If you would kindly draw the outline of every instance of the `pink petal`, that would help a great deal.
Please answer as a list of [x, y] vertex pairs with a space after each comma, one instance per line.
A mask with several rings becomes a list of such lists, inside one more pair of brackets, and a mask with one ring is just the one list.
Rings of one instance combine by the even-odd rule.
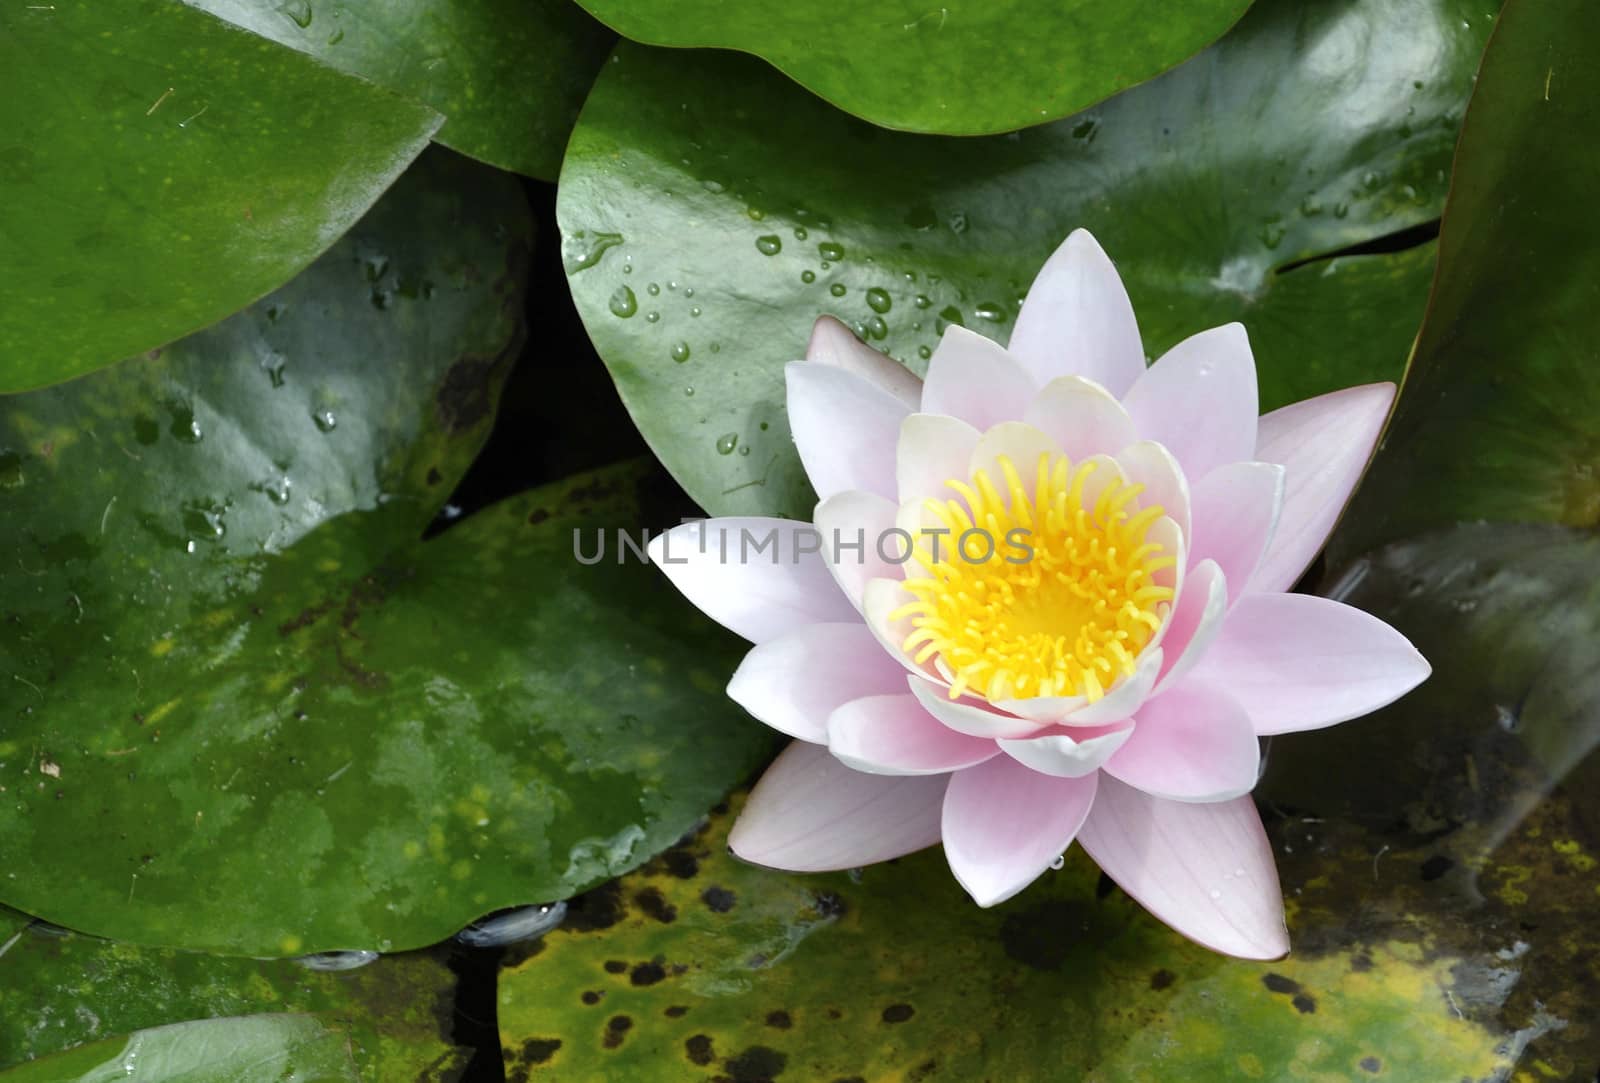
[[958, 881], [981, 907], [992, 906], [1011, 898], [1044, 872], [1069, 846], [1094, 802], [1098, 776], [1094, 772], [1082, 778], [1062, 778], [1039, 773], [1006, 756], [1000, 756], [952, 776], [944, 802], [941, 830], [947, 860]]
[[898, 577], [901, 566], [885, 558], [897, 558], [905, 549], [905, 542], [890, 533], [895, 525], [897, 506], [885, 497], [860, 491], [846, 491], [823, 500], [814, 511], [814, 523], [821, 534], [823, 553], [840, 588], [857, 608], [861, 608], [866, 582], [875, 577]]
[[924, 413], [957, 417], [982, 430], [1004, 421], [1020, 419], [1036, 389], [1034, 382], [1002, 346], [959, 325], [950, 325], [945, 331], [931, 359], [924, 383], [920, 410]]
[[1262, 462], [1237, 462], [1218, 467], [1203, 478], [1193, 489], [1193, 529], [1189, 559], [1191, 563], [1208, 558], [1216, 562], [1229, 585], [1232, 598], [1236, 600], [1258, 565], [1274, 533], [1283, 499], [1284, 471], [1280, 465]]
[[1000, 739], [997, 743], [1003, 752], [1032, 770], [1059, 777], [1076, 778], [1094, 772], [1128, 740], [1133, 728], [1132, 721], [1124, 720], [1101, 727], [1054, 727], [1027, 739]]
[[1258, 402], [1255, 366], [1243, 326], [1233, 323], [1198, 333], [1174, 346], [1137, 380], [1122, 400], [1142, 437], [1162, 443], [1174, 454], [1190, 481], [1200, 479], [1219, 465], [1254, 458]]
[[1369, 460], [1396, 392], [1393, 383], [1379, 383], [1338, 391], [1281, 408], [1261, 417], [1255, 458], [1286, 466], [1285, 490], [1279, 528], [1247, 588], [1248, 592], [1276, 592], [1290, 589], [1320, 551]]
[[893, 394], [844, 369], [810, 362], [792, 362], [786, 366], [787, 408], [792, 435], [808, 477], [822, 500], [846, 490], [864, 490], [888, 497], [894, 496], [895, 450], [901, 421], [911, 412], [904, 402]]
[[1144, 486], [1139, 501], [1141, 507], [1160, 506], [1166, 516], [1174, 520], [1186, 540], [1191, 535], [1191, 498], [1189, 485], [1178, 462], [1165, 447], [1152, 441], [1141, 441], [1123, 448], [1115, 457], [1129, 481]]
[[1211, 802], [1227, 800], [1249, 792], [1257, 782], [1260, 760], [1259, 740], [1244, 708], [1227, 694], [1192, 677], [1143, 705], [1136, 717], [1134, 731], [1125, 745], [1106, 763], [1105, 770], [1117, 778], [1148, 793], [1180, 801]]
[[1199, 661], [1214, 640], [1227, 614], [1228, 592], [1225, 578], [1214, 560], [1204, 560], [1190, 570], [1178, 603], [1167, 625], [1162, 644], [1167, 664], [1153, 692], [1158, 695], [1173, 685]]
[[729, 836], [728, 845], [736, 856], [753, 864], [799, 872], [828, 871], [853, 868], [902, 856], [939, 842], [941, 809], [948, 776], [886, 777], [861, 773], [844, 766], [823, 747], [796, 741], [781, 754], [758, 782]]
[[762, 517], [729, 517], [681, 524], [651, 540], [648, 555], [687, 598], [715, 621], [751, 642], [763, 642], [808, 624], [855, 621], [858, 617], [848, 598], [840, 591], [819, 551], [803, 552], [819, 540], [812, 524]]
[[999, 711], [1042, 724], [1052, 724], [1060, 721], [1087, 703], [1087, 697], [1081, 695], [1065, 697], [1034, 697], [1011, 700], [995, 700], [991, 705]]
[[1148, 911], [1181, 934], [1214, 951], [1245, 959], [1268, 960], [1282, 958], [1290, 951], [1281, 893], [1270, 845], [1253, 802], [1247, 796], [1213, 804], [1195, 805], [1156, 798], [1103, 776], [1095, 804], [1077, 840], [1102, 869]]
[[1119, 401], [1102, 386], [1083, 377], [1067, 376], [1057, 378], [1046, 385], [1026, 408], [1023, 419], [1050, 437], [1068, 457], [1076, 461], [1092, 455], [1116, 453], [1135, 441], [1133, 422]]
[[857, 339], [843, 323], [831, 316], [823, 315], [816, 320], [806, 351], [806, 361], [831, 365], [860, 377], [897, 397], [910, 409], [916, 409], [921, 397], [921, 381], [909, 370], [891, 358]]
[[1041, 386], [1063, 375], [1079, 375], [1095, 381], [1120, 397], [1145, 370], [1145, 356], [1131, 302], [1110, 259], [1087, 230], [1075, 230], [1046, 262], [1031, 286], [1010, 339], [1009, 349]]
[[1382, 621], [1361, 610], [1325, 598], [1294, 594], [1247, 595], [1235, 605], [1218, 637], [1191, 678], [1221, 685], [1246, 709], [1259, 735], [1319, 728], [1365, 715], [1399, 698], [1423, 681], [1431, 671], [1429, 664], [1404, 636]]
[[905, 686], [905, 670], [881, 650], [868, 629], [859, 622], [843, 624], [810, 624], [758, 645], [746, 654], [727, 688], [727, 695], [764, 724], [803, 741], [826, 743], [828, 715], [844, 703], [865, 696], [902, 692]]
[[938, 721], [956, 732], [986, 739], [1021, 737], [1033, 734], [1041, 728], [1040, 723], [1003, 714], [965, 698], [954, 700], [949, 698], [948, 687], [912, 675], [907, 678], [911, 690], [923, 708]]
[[931, 497], [938, 498], [954, 495], [945, 483], [951, 479], [967, 480], [972, 453], [980, 438], [978, 430], [957, 418], [940, 415], [916, 413], [907, 417], [901, 424], [896, 452], [897, 500], [902, 503]]
[[828, 746], [833, 755], [849, 767], [874, 774], [903, 775], [943, 774], [973, 766], [999, 754], [996, 742], [964, 735], [945, 727], [928, 714], [913, 695], [902, 693], [865, 697], [843, 704], [830, 715], [827, 725]]

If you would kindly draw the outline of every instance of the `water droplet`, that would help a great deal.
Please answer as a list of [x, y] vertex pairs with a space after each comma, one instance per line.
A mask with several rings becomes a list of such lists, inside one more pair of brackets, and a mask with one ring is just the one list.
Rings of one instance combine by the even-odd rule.
[[1246, 876], [1246, 869], [1242, 867], [1239, 867], [1234, 870], [1234, 877], [1239, 878]]
[[931, 299], [925, 295], [919, 294], [914, 297], [914, 305], [920, 309], [925, 309], [931, 306]]
[[921, 359], [926, 360], [930, 359], [932, 351], [930, 347], [923, 345], [918, 348], [918, 355]]
[[764, 211], [758, 208], [752, 206], [747, 208], [747, 214], [752, 220], [759, 221], [764, 219], [765, 215]]
[[1318, 197], [1314, 193], [1306, 195], [1299, 208], [1302, 215], [1308, 217], [1320, 215], [1324, 209], [1323, 205]]
[[1222, 892], [1218, 889], [1212, 889], [1209, 893], [1209, 897], [1213, 900], [1219, 900], [1222, 896]]
[[297, 957], [294, 961], [306, 969], [322, 972], [336, 972], [353, 970], [370, 964], [379, 958], [379, 953], [368, 950], [336, 950]]
[[1343, 219], [1348, 215], [1349, 207], [1347, 204], [1341, 202], [1336, 204], [1333, 211], [1335, 219]]
[[690, 346], [685, 342], [680, 341], [672, 346], [670, 352], [670, 357], [676, 362], [683, 363], [690, 359]]
[[719, 194], [725, 191], [725, 185], [717, 181], [708, 179], [702, 182], [702, 187], [708, 192], [712, 194]]
[[776, 235], [770, 234], [756, 238], [756, 247], [763, 255], [772, 256], [778, 254], [782, 248], [781, 239]]
[[695, 297], [695, 290], [691, 287], [686, 287], [683, 292], [683, 295], [686, 299]]
[[939, 323], [937, 327], [938, 333], [942, 334], [945, 326], [952, 324], [965, 326], [961, 311], [953, 305], [947, 305], [939, 312]]
[[841, 297], [845, 295], [847, 291], [845, 286], [841, 283], [834, 283], [829, 287], [830, 294], [835, 297]]
[[991, 302], [981, 302], [974, 309], [976, 317], [993, 322], [1003, 322], [1007, 315], [1006, 310], [1001, 305]]
[[1269, 223], [1264, 225], [1259, 235], [1262, 242], [1268, 250], [1274, 250], [1280, 245], [1286, 234], [1285, 227], [1277, 223]]
[[569, 275], [585, 270], [598, 264], [609, 250], [624, 243], [623, 235], [615, 232], [593, 232], [578, 230], [563, 238], [562, 249], [564, 268]]
[[968, 220], [966, 215], [962, 212], [953, 212], [949, 216], [947, 221], [950, 229], [955, 233], [960, 234], [964, 233], [968, 227]]
[[697, 317], [702, 314], [702, 310], [700, 306], [692, 306], [689, 311], [690, 317]]
[[292, 483], [288, 475], [279, 475], [251, 485], [251, 489], [265, 494], [274, 504], [282, 505], [287, 503], [291, 494]]
[[814, 282], [816, 277], [815, 272], [808, 269], [801, 272], [801, 280], [805, 283], [810, 283]]
[[308, 28], [313, 20], [313, 12], [308, 0], [289, 0], [278, 8], [279, 12], [287, 17], [297, 26], [302, 29]]
[[684, 395], [687, 397], [691, 397], [695, 394], [695, 390], [693, 386], [686, 386], [684, 389]]
[[1362, 178], [1362, 185], [1369, 191], [1376, 191], [1381, 183], [1381, 177], [1376, 171], [1367, 171]]
[[622, 285], [615, 290], [609, 299], [608, 306], [612, 314], [620, 318], [630, 318], [637, 312], [637, 301], [634, 292], [627, 285]]
[[559, 926], [567, 914], [567, 905], [564, 901], [556, 903], [518, 907], [496, 912], [470, 924], [455, 936], [457, 941], [471, 947], [482, 948], [494, 948], [537, 938]]
[[329, 409], [313, 412], [312, 417], [318, 430], [324, 433], [332, 432], [337, 427], [337, 418]]
[[335, 31], [329, 38], [327, 44], [331, 46], [339, 44], [344, 39], [345, 33], [341, 27]]
[[740, 446], [738, 449], [738, 453], [742, 456], [748, 456], [750, 452], [750, 448], [747, 446]]
[[876, 287], [866, 290], [866, 302], [876, 312], [881, 314], [889, 312], [892, 307], [892, 298], [886, 290]]
[[1065, 859], [1064, 855], [1059, 855], [1051, 862], [1050, 869], [1058, 871], [1064, 868], [1065, 863]]
[[834, 242], [823, 242], [818, 245], [818, 252], [821, 259], [828, 261], [838, 261], [844, 258], [844, 250], [842, 246]]
[[874, 316], [867, 321], [865, 327], [867, 337], [880, 340], [886, 337], [888, 333], [887, 323], [880, 317]]
[[1098, 125], [1098, 120], [1094, 118], [1088, 118], [1074, 126], [1071, 133], [1074, 139], [1092, 141], [1097, 131]]
[[794, 227], [793, 234], [795, 239], [803, 241], [807, 239], [808, 235], [808, 232], [805, 227]]
[[647, 287], [647, 293], [651, 296], [657, 296], [660, 292], [660, 285], [654, 282], [650, 282]]
[[660, 313], [657, 311], [652, 310], [652, 311], [647, 312], [645, 317], [647, 322], [652, 323], [658, 322], [660, 318]]
[[718, 438], [715, 445], [718, 454], [725, 455], [732, 454], [737, 445], [738, 435], [735, 431], [724, 434]]

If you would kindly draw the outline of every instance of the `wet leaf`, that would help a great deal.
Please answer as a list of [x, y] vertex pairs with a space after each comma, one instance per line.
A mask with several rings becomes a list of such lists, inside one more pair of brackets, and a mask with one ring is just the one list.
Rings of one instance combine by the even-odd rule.
[[441, 120], [433, 111], [233, 29], [205, 14], [161, 0], [63, 1], [45, 4], [8, 4], [0, 14], [0, 205], [5, 206], [5, 257], [0, 264], [0, 392], [34, 388], [73, 377], [202, 328], [256, 300], [306, 267], [362, 215], [424, 146]]
[[434, 138], [453, 149], [498, 166], [553, 181], [577, 112], [615, 37], [568, 0], [474, 0], [408, 0], [378, 4], [315, 0], [186, 0], [190, 5], [400, 94], [427, 104], [448, 118]]
[[749, 58], [710, 55], [691, 69], [677, 53], [624, 44], [604, 70], [571, 142], [557, 202], [569, 279], [579, 310], [639, 429], [688, 492], [713, 514], [809, 514], [813, 502], [784, 421], [782, 365], [801, 354], [816, 316], [833, 312], [869, 341], [917, 370], [948, 321], [1004, 340], [1033, 275], [1072, 228], [1090, 227], [1126, 277], [1151, 355], [1206, 327], [1242, 319], [1257, 352], [1265, 408], [1357, 382], [1397, 378], [1416, 330], [1433, 265], [1430, 245], [1385, 255], [1320, 257], [1428, 220], [1439, 212], [1457, 126], [1494, 5], [1467, 0], [1398, 5], [1366, 0], [1310, 5], [1264, 0], [1222, 41], [1182, 67], [1067, 120], [1004, 137], [958, 140], [890, 134], [839, 114]]
[[[1499, 1048], [1500, 1034], [1451, 1006], [1483, 985], [1429, 930], [1396, 923], [1338, 943], [1309, 942], [1320, 930], [1351, 928], [1352, 911], [1331, 918], [1320, 910], [1331, 890], [1301, 872], [1341, 869], [1339, 859], [1306, 853], [1287, 864], [1290, 886], [1305, 886], [1294, 957], [1266, 965], [1223, 959], [1173, 935], [1116, 890], [1097, 890], [1098, 871], [1080, 852], [1017, 899], [990, 910], [977, 909], [955, 883], [938, 849], [849, 875], [795, 876], [740, 864], [725, 854], [726, 816], [719, 816], [695, 838], [569, 910], [568, 924], [513, 960], [501, 980], [500, 1021], [510, 1080], [613, 1078], [638, 1079], [914, 1080], [1033, 1079], [1110, 1083], [1147, 1079], [1481, 1079], [1510, 1069], [1518, 1054]], [[1355, 861], [1369, 875], [1370, 858]]]
[[243, 1083], [266, 1079], [291, 1079], [299, 1083], [356, 1083], [360, 1078], [351, 1057], [348, 1035], [312, 1016], [282, 1014], [195, 1021], [154, 1028], [84, 1046], [0, 1073], [5, 1083]]
[[270, 956], [336, 949], [396, 950], [433, 943], [491, 909], [558, 898], [627, 870], [675, 838], [770, 747], [721, 695], [734, 658], [726, 636], [686, 617], [650, 567], [577, 564], [573, 528], [591, 553], [601, 531], [642, 525], [641, 498], [661, 485], [641, 469], [584, 477], [495, 506], [424, 544], [417, 541], [483, 439], [520, 332], [527, 215], [516, 180], [438, 150], [307, 274], [253, 308], [164, 352], [55, 389], [0, 400], [7, 508], [20, 524], [0, 575], [0, 667], [9, 688], [0, 750], [0, 900], [62, 925], [127, 941]]
[[1070, 0], [1045, 5], [1008, 0], [959, 0], [939, 5], [838, 5], [809, 0], [762, 6], [728, 5], [712, 0], [687, 0], [666, 7], [643, 0], [581, 0], [586, 8], [627, 37], [653, 45], [722, 47], [755, 54], [834, 105], [880, 126], [911, 131], [967, 135], [1003, 132], [1053, 120], [1083, 108], [1172, 67], [1219, 37], [1248, 8], [1248, 0], [1200, 0], [1175, 8], [1148, 0], [1117, 4]]
[[343, 1032], [360, 1078], [373, 1083], [403, 1078], [437, 1083], [458, 1077], [470, 1055], [451, 1042], [455, 982], [441, 951], [387, 956], [358, 969], [335, 973], [314, 971], [294, 961], [260, 961], [137, 947], [41, 928], [23, 934], [0, 965], [6, 978], [0, 985], [0, 1068], [131, 1032], [195, 1020], [263, 1013], [316, 1015], [322, 1022]]

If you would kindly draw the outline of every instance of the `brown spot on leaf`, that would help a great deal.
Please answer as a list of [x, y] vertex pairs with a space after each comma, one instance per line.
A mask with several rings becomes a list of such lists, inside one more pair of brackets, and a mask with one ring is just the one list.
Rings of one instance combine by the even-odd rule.
[[758, 1045], [750, 1047], [737, 1056], [726, 1061], [724, 1067], [731, 1077], [733, 1083], [769, 1083], [782, 1073], [787, 1063], [787, 1055], [768, 1047]]
[[1317, 1006], [1315, 999], [1309, 995], [1302, 993], [1294, 996], [1291, 1002], [1298, 1012], [1302, 1014], [1311, 1014], [1316, 1012]]
[[659, 960], [635, 965], [630, 974], [630, 983], [635, 986], [647, 986], [655, 984], [663, 980], [667, 975]]
[[589, 990], [582, 993], [581, 998], [582, 1002], [586, 1005], [593, 1005], [598, 1004], [604, 995], [603, 991], [595, 990]]
[[638, 891], [635, 896], [635, 902], [644, 913], [662, 924], [670, 924], [677, 920], [677, 909], [666, 901], [659, 890], [652, 887]]
[[1379, 1072], [1382, 1066], [1379, 1058], [1370, 1055], [1363, 1058], [1359, 1063], [1359, 1067], [1366, 1072], [1375, 1074]]
[[790, 1029], [793, 1025], [791, 1017], [787, 1011], [779, 1009], [768, 1013], [765, 1020], [767, 1026], [777, 1029]]
[[1150, 978], [1150, 989], [1158, 991], [1163, 990], [1171, 986], [1176, 979], [1172, 972], [1163, 968], [1157, 970]]
[[727, 913], [735, 906], [737, 899], [735, 893], [728, 889], [717, 886], [713, 886], [705, 889], [701, 894], [702, 901], [709, 909], [716, 913]]
[[1268, 973], [1262, 977], [1263, 984], [1271, 992], [1282, 994], [1294, 994], [1300, 992], [1301, 988], [1300, 984], [1296, 981], [1283, 975], [1275, 973]]
[[903, 1003], [896, 1003], [884, 1008], [882, 1012], [882, 1018], [884, 1022], [894, 1024], [902, 1023], [910, 1019], [914, 1014], [915, 1010], [911, 1005]]
[[535, 1064], [547, 1063], [562, 1046], [562, 1041], [558, 1039], [529, 1039], [522, 1045], [522, 1058], [526, 1063]]
[[608, 1022], [603, 1044], [606, 1049], [613, 1049], [620, 1047], [633, 1024], [631, 1017], [624, 1015], [615, 1015]]
[[715, 1059], [712, 1040], [710, 1036], [703, 1034], [696, 1034], [687, 1039], [685, 1043], [686, 1055], [690, 1062], [698, 1066], [709, 1065]]

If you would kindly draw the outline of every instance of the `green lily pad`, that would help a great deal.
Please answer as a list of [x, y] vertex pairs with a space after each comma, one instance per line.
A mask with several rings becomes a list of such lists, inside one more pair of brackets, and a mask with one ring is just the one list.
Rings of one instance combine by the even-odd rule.
[[1058, 119], [1173, 67], [1219, 37], [1249, 6], [1248, 0], [1197, 0], [1177, 8], [1148, 0], [1116, 4], [1079, 0], [1042, 4], [1008, 0], [955, 0], [939, 5], [902, 2], [891, 7], [826, 4], [817, 0], [796, 0], [774, 5], [731, 5], [712, 0], [689, 0], [665, 6], [642, 0], [580, 0], [591, 12], [629, 38], [652, 45], [721, 47], [755, 54], [834, 105], [878, 125], [910, 131], [962, 135], [999, 133]]
[[1561, 523], [1582, 529], [1600, 525], [1600, 328], [1592, 284], [1600, 278], [1600, 224], [1587, 178], [1600, 169], [1600, 149], [1588, 135], [1594, 109], [1600, 106], [1600, 77], [1584, 59], [1583, 41], [1595, 25], [1595, 12], [1577, 3], [1513, 6], [1497, 35], [1466, 118], [1440, 238], [1441, 270], [1396, 417], [1339, 545], [1347, 557], [1379, 544], [1458, 522], [1481, 520]]
[[[724, 852], [728, 816], [718, 816], [698, 836], [570, 910], [567, 925], [512, 958], [501, 979], [500, 1022], [509, 1078], [670, 1080], [716, 1076], [735, 1079], [1071, 1080], [1104, 1083], [1148, 1079], [1433, 1079], [1486, 1078], [1516, 1063], [1495, 1030], [1452, 1008], [1452, 999], [1483, 992], [1464, 960], [1425, 931], [1390, 928], [1362, 941], [1304, 946], [1324, 921], [1296, 921], [1302, 946], [1288, 960], [1265, 964], [1223, 959], [1172, 934], [1117, 891], [1097, 891], [1098, 870], [1075, 849], [1062, 870], [992, 911], [976, 909], [956, 884], [937, 850], [847, 875], [793, 876], [740, 864]], [[1285, 869], [1293, 886], [1307, 860], [1333, 865], [1309, 854]], [[1307, 885], [1317, 902], [1328, 891]]]
[[207, 326], [261, 297], [305, 268], [359, 218], [423, 148], [441, 120], [435, 113], [185, 7], [160, 0], [7, 4], [0, 15], [0, 203], [6, 210], [0, 280], [0, 392], [34, 388], [74, 377]]
[[238, 1083], [267, 1079], [291, 1079], [301, 1083], [360, 1083], [346, 1033], [311, 1016], [283, 1014], [194, 1021], [150, 1029], [88, 1045], [0, 1073], [5, 1083]]
[[448, 118], [434, 138], [453, 149], [500, 167], [553, 181], [578, 110], [615, 37], [569, 0], [499, 0], [489, 3], [454, 0], [410, 0], [377, 4], [297, 0], [186, 0], [189, 5], [427, 105]]
[[387, 956], [356, 970], [322, 973], [290, 961], [261, 961], [137, 947], [57, 931], [31, 931], [20, 937], [0, 963], [0, 1069], [131, 1032], [196, 1020], [263, 1013], [312, 1015], [343, 1032], [361, 1080], [373, 1083], [397, 1079], [438, 1081], [457, 1078], [471, 1055], [452, 1042], [454, 977], [440, 951]]
[[732, 638], [689, 618], [641, 562], [585, 566], [575, 561], [573, 532], [641, 526], [640, 493], [660, 488], [653, 475], [634, 467], [524, 494], [421, 544], [418, 540], [484, 438], [506, 366], [519, 345], [527, 213], [515, 179], [436, 151], [312, 270], [261, 304], [160, 354], [61, 387], [0, 400], [0, 481], [17, 524], [15, 558], [0, 574], [0, 660], [10, 711], [0, 743], [0, 900], [68, 927], [132, 942], [271, 956], [336, 949], [398, 950], [434, 942], [499, 906], [558, 899], [628, 869], [675, 838], [771, 746], [721, 695], [734, 659]]
[[1398, 377], [1416, 330], [1433, 268], [1431, 246], [1385, 255], [1320, 258], [1437, 216], [1459, 118], [1491, 19], [1478, 0], [1436, 0], [1408, 6], [1361, 0], [1312, 5], [1262, 0], [1225, 39], [1182, 67], [1069, 119], [1004, 137], [958, 140], [887, 133], [838, 113], [748, 57], [708, 56], [690, 69], [676, 53], [623, 44], [603, 71], [571, 141], [557, 203], [570, 284], [580, 312], [638, 427], [679, 482], [713, 514], [809, 514], [813, 502], [784, 421], [782, 365], [802, 354], [813, 320], [825, 311], [852, 323], [862, 337], [918, 371], [945, 324], [954, 320], [1004, 341], [1032, 276], [1072, 228], [1088, 226], [1120, 266], [1152, 355], [1205, 327], [1241, 319], [1253, 335], [1264, 408], [1347, 385]]

